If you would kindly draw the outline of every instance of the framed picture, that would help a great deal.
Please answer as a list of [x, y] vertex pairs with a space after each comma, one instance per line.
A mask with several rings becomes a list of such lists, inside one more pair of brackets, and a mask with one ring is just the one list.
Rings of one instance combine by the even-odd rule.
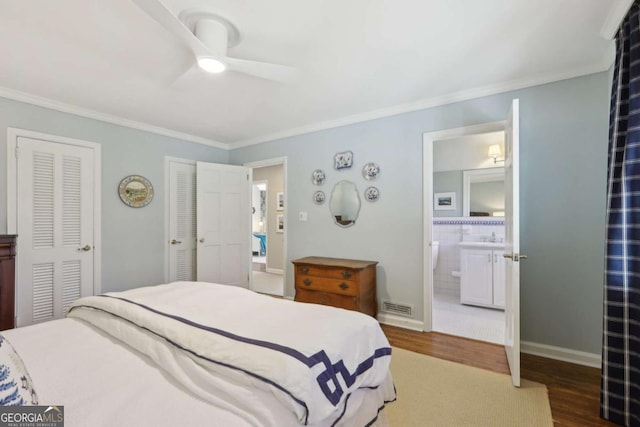
[[284, 231], [284, 214], [278, 214], [276, 217], [276, 232], [281, 233], [285, 232]]
[[152, 184], [145, 177], [138, 175], [130, 175], [122, 179], [117, 190], [122, 201], [127, 205], [134, 208], [141, 208], [149, 204], [153, 198], [154, 194], [154, 190]]
[[434, 193], [434, 210], [456, 210], [456, 192], [446, 192], [444, 193]]
[[276, 210], [279, 211], [283, 211], [284, 209], [284, 194], [283, 192], [279, 192], [277, 193]]

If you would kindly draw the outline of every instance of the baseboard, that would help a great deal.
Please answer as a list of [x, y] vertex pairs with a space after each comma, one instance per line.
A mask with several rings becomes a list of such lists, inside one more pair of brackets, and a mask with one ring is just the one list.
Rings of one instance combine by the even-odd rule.
[[548, 358], [572, 363], [597, 368], [601, 368], [601, 355], [559, 347], [525, 341], [521, 341], [521, 352], [524, 353]]
[[266, 268], [266, 272], [268, 273], [277, 274], [283, 275], [284, 271], [281, 269], [270, 268]]
[[[524, 353], [567, 362], [595, 368], [601, 368], [601, 355], [559, 347], [525, 341], [521, 341], [521, 352]], [[378, 313], [377, 318], [379, 323], [403, 328], [420, 332], [424, 330], [422, 322], [386, 313]]]
[[412, 330], [422, 332], [423, 330], [423, 322], [412, 319], [402, 317], [391, 314], [379, 312], [377, 315], [377, 319], [380, 323]]

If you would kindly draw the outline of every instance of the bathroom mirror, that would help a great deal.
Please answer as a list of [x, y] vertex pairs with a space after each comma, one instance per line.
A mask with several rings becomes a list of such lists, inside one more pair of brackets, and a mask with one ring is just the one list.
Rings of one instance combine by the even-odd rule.
[[504, 167], [490, 168], [463, 171], [463, 216], [504, 216]]
[[342, 180], [335, 185], [331, 194], [330, 203], [330, 211], [333, 219], [336, 224], [341, 227], [349, 227], [354, 224], [358, 216], [361, 204], [360, 199], [356, 185], [353, 182]]

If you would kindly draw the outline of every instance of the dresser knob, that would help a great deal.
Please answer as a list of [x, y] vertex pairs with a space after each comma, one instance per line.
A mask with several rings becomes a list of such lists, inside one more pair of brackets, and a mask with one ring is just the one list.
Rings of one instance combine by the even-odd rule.
[[302, 267], [300, 268], [302, 269], [300, 269], [303, 274], [307, 274], [309, 270], [308, 267], [304, 266]]
[[351, 271], [345, 270], [342, 272], [343, 278], [347, 279], [351, 277], [352, 275]]
[[308, 286], [310, 286], [312, 283], [313, 282], [309, 279], [307, 278], [306, 277], [303, 281], [304, 284]]
[[343, 283], [338, 286], [343, 290], [345, 290], [349, 288], [349, 286], [345, 283]]

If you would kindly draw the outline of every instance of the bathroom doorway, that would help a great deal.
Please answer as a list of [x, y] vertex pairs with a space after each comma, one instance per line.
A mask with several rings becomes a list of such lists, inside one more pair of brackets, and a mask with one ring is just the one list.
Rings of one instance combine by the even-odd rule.
[[433, 140], [432, 171], [432, 190], [429, 196], [433, 203], [431, 219], [431, 281], [432, 285], [431, 312], [431, 330], [438, 332], [498, 344], [505, 344], [504, 261], [503, 257], [505, 229], [504, 222], [504, 130], [498, 129], [442, 138]]

